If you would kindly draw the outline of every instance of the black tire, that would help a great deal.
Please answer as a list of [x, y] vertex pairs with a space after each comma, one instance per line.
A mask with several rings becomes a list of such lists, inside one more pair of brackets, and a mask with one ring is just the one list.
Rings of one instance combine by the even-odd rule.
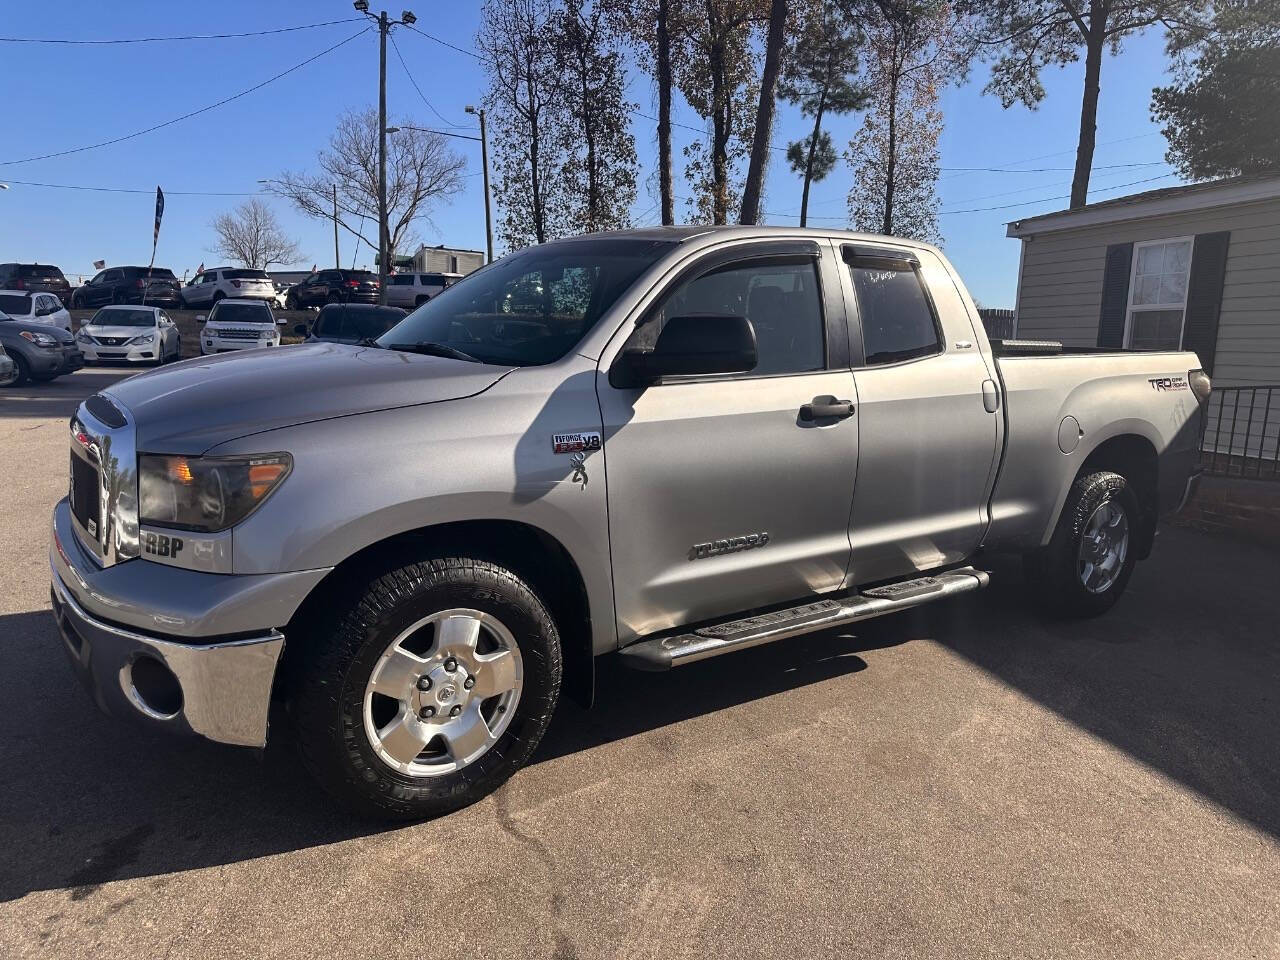
[[211, 302], [211, 305], [219, 302], [220, 300], [225, 299], [226, 295], [221, 291], [216, 291], [213, 295]]
[[330, 304], [338, 304], [344, 302], [343, 298], [339, 292], [333, 292], [328, 295], [326, 302]]
[[299, 309], [298, 301], [296, 296], [291, 293], [286, 295], [285, 302], [285, 309], [291, 311], [295, 311]]
[[[562, 675], [561, 647], [557, 628], [542, 601], [518, 575], [497, 564], [469, 557], [444, 557], [407, 563], [375, 577], [314, 619], [304, 641], [306, 648], [287, 663], [289, 709], [302, 758], [317, 780], [339, 801], [359, 814], [381, 819], [408, 820], [438, 816], [473, 803], [497, 789], [527, 760], [542, 738], [557, 703]], [[523, 683], [512, 720], [491, 747], [459, 770], [427, 777], [416, 777], [393, 768], [378, 756], [365, 730], [364, 696], [369, 679], [382, 654], [401, 632], [429, 614], [453, 608], [475, 609], [499, 619], [514, 637], [523, 665]]]
[[[1050, 542], [1045, 548], [1024, 558], [1028, 577], [1043, 608], [1053, 615], [1069, 618], [1083, 618], [1097, 616], [1109, 610], [1124, 592], [1137, 561], [1136, 545], [1141, 515], [1138, 501], [1125, 477], [1111, 471], [1098, 471], [1080, 475], [1072, 485]], [[1098, 589], [1085, 586], [1084, 574], [1088, 548], [1084, 541], [1091, 520], [1103, 505], [1123, 512], [1127, 539], [1123, 555], [1114, 571], [1103, 577]]]
[[16, 352], [8, 354], [15, 364], [15, 378], [6, 385], [13, 387], [23, 386], [30, 381], [30, 369], [24, 358]]

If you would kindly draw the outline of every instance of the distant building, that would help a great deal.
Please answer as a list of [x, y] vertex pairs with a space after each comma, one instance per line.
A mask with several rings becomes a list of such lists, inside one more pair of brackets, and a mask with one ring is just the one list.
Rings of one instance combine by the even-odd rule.
[[476, 250], [448, 248], [443, 245], [428, 247], [424, 245], [412, 256], [413, 265], [410, 269], [419, 272], [468, 274], [484, 265], [484, 252]]

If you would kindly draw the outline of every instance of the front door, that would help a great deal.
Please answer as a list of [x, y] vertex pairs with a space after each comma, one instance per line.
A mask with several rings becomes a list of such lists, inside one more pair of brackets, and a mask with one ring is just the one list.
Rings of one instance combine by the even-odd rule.
[[958, 562], [971, 555], [981, 541], [988, 521], [987, 506], [998, 450], [998, 414], [984, 406], [983, 384], [990, 376], [965, 308], [949, 274], [931, 252], [847, 245], [842, 248], [853, 335], [859, 405], [860, 473], [850, 523], [852, 558], [849, 578], [852, 586], [899, 577]]
[[838, 274], [830, 245], [804, 241], [769, 241], [713, 251], [683, 270], [636, 327], [623, 348], [650, 348], [668, 317], [743, 314], [755, 327], [759, 365], [747, 374], [670, 378], [640, 390], [611, 386], [606, 363], [599, 372], [612, 558], [620, 642], [657, 631], [834, 590], [843, 583], [849, 554], [847, 524], [858, 459], [858, 436]]

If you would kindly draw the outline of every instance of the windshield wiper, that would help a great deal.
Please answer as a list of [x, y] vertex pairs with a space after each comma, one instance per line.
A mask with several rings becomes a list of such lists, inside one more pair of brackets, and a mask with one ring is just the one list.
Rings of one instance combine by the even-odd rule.
[[411, 344], [390, 344], [389, 349], [479, 363], [483, 362], [474, 356], [442, 343], [431, 341], [421, 341]]
[[368, 337], [364, 337], [356, 344], [365, 347], [382, 348], [382, 345], [374, 338]]

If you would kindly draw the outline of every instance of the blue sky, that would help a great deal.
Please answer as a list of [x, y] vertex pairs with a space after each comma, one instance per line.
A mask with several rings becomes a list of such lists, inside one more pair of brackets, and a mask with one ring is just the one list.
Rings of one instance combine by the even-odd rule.
[[[259, 179], [311, 167], [338, 111], [377, 103], [377, 38], [374, 30], [236, 102], [123, 143], [32, 163], [0, 163], [0, 241], [0, 259], [58, 263], [68, 275], [93, 272], [92, 260], [145, 264], [150, 256], [154, 185], [164, 186], [167, 202], [156, 262], [181, 273], [217, 261], [209, 221], [244, 198], [235, 196], [183, 196], [182, 191], [253, 193]], [[0, 44], [0, 74], [12, 117], [0, 142], [0, 161], [18, 160], [111, 139], [205, 106], [266, 79], [356, 33], [363, 24], [346, 23], [258, 38], [104, 46]], [[1082, 64], [1045, 72], [1046, 100], [1037, 111], [1003, 107], [983, 91], [989, 67], [976, 64], [967, 84], [945, 91], [940, 194], [945, 249], [984, 306], [1013, 306], [1016, 285], [1018, 242], [1004, 237], [1004, 222], [1064, 207], [1070, 183], [1078, 125]], [[261, 30], [357, 16], [345, 0], [299, 3], [227, 0], [201, 15], [190, 5], [155, 2], [119, 4], [64, 0], [55, 19], [33, 3], [9, 7], [1, 36], [91, 39]], [[1148, 116], [1149, 91], [1163, 80], [1165, 69], [1160, 34], [1150, 31], [1104, 63], [1092, 200], [1178, 183], [1163, 159], [1166, 143]], [[425, 97], [452, 124], [467, 125], [463, 106], [480, 100], [485, 80], [476, 60], [401, 28], [396, 42]], [[479, 249], [485, 244], [478, 143], [457, 141], [469, 164], [465, 190], [418, 227], [423, 242]], [[466, 1], [416, 11], [421, 29], [459, 46], [472, 49], [480, 4]], [[388, 50], [388, 110], [397, 121], [436, 127], [441, 123], [418, 96], [393, 51]], [[797, 223], [801, 184], [774, 152], [763, 204], [772, 223]], [[332, 257], [332, 226], [305, 218], [269, 197], [285, 227], [300, 239], [307, 267]], [[827, 180], [812, 189], [810, 211], [813, 223], [843, 226], [851, 173], [842, 162]], [[637, 116], [633, 125], [642, 164], [641, 195], [634, 212], [641, 223], [657, 222], [653, 123]], [[782, 147], [808, 130], [798, 111], [782, 103], [773, 141]], [[652, 114], [652, 86], [648, 76], [632, 71], [627, 92], [643, 112]], [[838, 145], [845, 145], [860, 121], [853, 115], [833, 119], [829, 128]], [[30, 186], [27, 182], [138, 189], [143, 193], [105, 193]], [[342, 235], [343, 263], [371, 264], [373, 256]], [[676, 161], [693, 131], [675, 130]], [[681, 103], [675, 120], [696, 125], [697, 117]], [[996, 167], [1038, 172], [968, 172], [966, 167]]]

